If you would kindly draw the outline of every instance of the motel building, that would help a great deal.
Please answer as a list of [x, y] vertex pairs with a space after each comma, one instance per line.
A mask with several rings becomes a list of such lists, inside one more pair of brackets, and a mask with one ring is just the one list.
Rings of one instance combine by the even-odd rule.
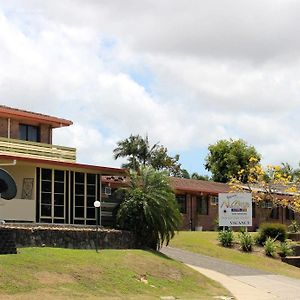
[[[121, 201], [119, 194], [114, 192], [121, 186], [126, 186], [129, 180], [124, 169], [83, 164], [76, 162], [76, 149], [52, 144], [52, 135], [53, 129], [72, 125], [72, 121], [68, 120], [0, 105], [0, 168], [8, 172], [13, 178], [17, 187], [16, 197], [11, 200], [5, 200], [0, 197], [0, 220], [11, 222], [95, 225], [96, 221], [94, 202], [98, 199], [101, 203], [101, 226], [113, 227], [115, 223], [115, 214]], [[228, 193], [230, 189], [227, 184], [198, 180], [171, 177], [170, 181], [175, 193], [179, 208], [183, 218], [182, 230], [214, 230], [217, 225], [216, 221], [218, 217], [218, 193]], [[300, 216], [287, 208], [279, 207], [274, 207], [268, 202], [261, 208], [252, 203], [252, 230], [256, 230], [262, 221], [283, 223], [288, 225], [294, 218], [300, 223]], [[2, 185], [4, 178], [0, 178], [0, 188]]]
[[[101, 181], [102, 176], [112, 176], [117, 178], [125, 175], [125, 170], [116, 168], [82, 164], [76, 162], [76, 149], [52, 144], [52, 133], [54, 129], [72, 125], [72, 121], [46, 115], [12, 108], [0, 105], [0, 168], [8, 172], [16, 182], [17, 194], [15, 198], [11, 200], [0, 199], [0, 219], [9, 222], [25, 222], [42, 223], [96, 225], [94, 201], [101, 199], [103, 203], [102, 216], [102, 225], [108, 225], [112, 223], [114, 204], [108, 201], [109, 189], [103, 189]], [[0, 181], [6, 179], [0, 178]]]

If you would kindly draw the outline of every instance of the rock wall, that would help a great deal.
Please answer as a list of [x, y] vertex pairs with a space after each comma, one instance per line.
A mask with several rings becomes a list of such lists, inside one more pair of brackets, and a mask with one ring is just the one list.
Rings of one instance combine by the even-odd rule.
[[8, 229], [3, 229], [1, 230], [0, 231], [0, 254], [15, 254], [17, 253], [15, 240], [14, 235], [12, 231]]
[[64, 226], [53, 226], [49, 225], [45, 226], [35, 225], [19, 225], [15, 224], [13, 225], [0, 225], [0, 234], [3, 232], [9, 232], [15, 241], [17, 247], [54, 247], [80, 249], [95, 249], [97, 244], [99, 249], [125, 249], [136, 248], [136, 242], [133, 234], [127, 231], [123, 231], [110, 229], [98, 229], [94, 227]]
[[300, 241], [300, 232], [296, 233], [290, 233], [288, 234], [288, 238], [294, 241]]

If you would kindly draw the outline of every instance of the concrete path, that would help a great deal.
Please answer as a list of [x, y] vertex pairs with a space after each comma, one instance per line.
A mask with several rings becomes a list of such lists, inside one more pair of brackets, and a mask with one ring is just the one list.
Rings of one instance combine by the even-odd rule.
[[300, 280], [289, 278], [284, 276], [276, 275], [254, 269], [241, 266], [215, 258], [193, 253], [179, 249], [170, 247], [162, 247], [161, 252], [170, 257], [186, 264], [210, 278], [220, 283], [232, 293], [237, 300], [267, 300], [271, 299], [284, 300], [300, 300]]

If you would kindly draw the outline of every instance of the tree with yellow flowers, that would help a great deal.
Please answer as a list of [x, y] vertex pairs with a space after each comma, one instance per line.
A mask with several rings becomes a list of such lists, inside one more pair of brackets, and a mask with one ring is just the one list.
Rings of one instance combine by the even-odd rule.
[[[282, 171], [282, 167], [269, 165], [264, 168], [260, 165], [255, 157], [250, 157], [248, 167], [247, 169], [243, 169], [238, 172], [238, 176], [231, 179], [230, 184], [232, 191], [236, 192], [239, 191], [247, 191], [252, 193], [252, 197], [258, 206], [265, 207], [265, 204], [271, 202], [274, 207], [278, 206], [287, 207], [296, 212], [300, 212], [300, 186], [299, 182], [292, 181], [292, 177], [287, 173]], [[245, 183], [245, 176], [247, 176], [247, 180]]]

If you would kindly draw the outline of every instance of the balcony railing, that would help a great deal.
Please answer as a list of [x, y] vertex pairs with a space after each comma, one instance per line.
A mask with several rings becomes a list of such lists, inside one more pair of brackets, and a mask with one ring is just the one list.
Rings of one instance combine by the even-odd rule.
[[76, 162], [76, 149], [68, 147], [39, 143], [7, 138], [0, 137], [0, 154], [13, 155], [41, 159], [57, 161], [72, 162]]

